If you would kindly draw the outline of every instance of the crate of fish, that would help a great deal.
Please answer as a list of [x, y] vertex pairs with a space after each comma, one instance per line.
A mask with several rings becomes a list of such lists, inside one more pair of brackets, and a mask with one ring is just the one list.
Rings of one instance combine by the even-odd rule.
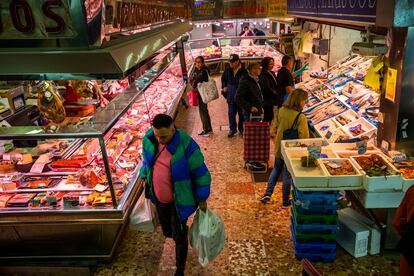
[[333, 202], [330, 204], [319, 204], [311, 203], [308, 201], [301, 201], [296, 198], [295, 193], [292, 193], [292, 200], [293, 198], [292, 204], [296, 205], [298, 215], [311, 215], [315, 214], [328, 215], [335, 215], [337, 211], [338, 207], [338, 206], [337, 202]]
[[291, 209], [293, 214], [295, 215], [296, 220], [298, 224], [309, 224], [316, 223], [325, 224], [336, 225], [338, 220], [338, 217], [336, 213], [334, 214], [329, 215], [319, 214], [306, 214], [308, 215], [299, 214], [298, 212], [297, 205], [293, 204]]
[[297, 241], [294, 230], [293, 232], [292, 230], [292, 238], [294, 245], [295, 252], [304, 253], [321, 253], [325, 254], [330, 253], [335, 253], [336, 249], [336, 243], [335, 241], [330, 243], [319, 242], [315, 242], [303, 243]]
[[292, 235], [295, 235], [295, 238], [298, 243], [310, 243], [314, 242], [323, 243], [334, 243], [336, 239], [336, 232], [335, 234], [313, 233], [309, 233], [303, 234], [298, 232], [293, 224], [291, 224], [291, 231]]
[[295, 229], [298, 234], [310, 234], [314, 233], [325, 234], [335, 234], [337, 230], [337, 225], [332, 225], [319, 223], [307, 224], [298, 224], [296, 220], [296, 217], [292, 214], [291, 218], [291, 222]]
[[337, 200], [338, 200], [340, 196], [338, 191], [298, 191], [297, 189], [293, 189], [293, 193], [296, 199], [302, 202], [303, 202], [311, 204], [318, 204], [333, 205], [337, 204]]

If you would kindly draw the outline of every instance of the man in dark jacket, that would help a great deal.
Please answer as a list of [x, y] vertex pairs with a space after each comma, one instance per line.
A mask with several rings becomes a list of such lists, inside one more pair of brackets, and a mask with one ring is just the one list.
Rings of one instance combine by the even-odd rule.
[[238, 89], [236, 95], [236, 102], [243, 110], [245, 121], [250, 121], [251, 115], [256, 116], [263, 114], [263, 97], [259, 83], [259, 76], [261, 72], [261, 65], [257, 62], [248, 64], [248, 74], [242, 77], [240, 81]]
[[[256, 28], [254, 28], [253, 32], [255, 36], [266, 36], [265, 32]], [[258, 39], [253, 43], [261, 45], [265, 45], [266, 39]]]
[[[237, 132], [237, 127], [241, 135], [243, 133], [243, 128], [244, 118], [242, 109], [237, 105], [236, 100], [236, 94], [239, 84], [240, 80], [242, 76], [247, 75], [247, 71], [242, 65], [239, 56], [236, 54], [232, 54], [229, 59], [230, 67], [225, 69], [222, 75], [222, 95], [226, 98], [228, 105], [228, 113], [229, 127], [230, 129], [228, 135], [229, 138], [234, 136]], [[236, 117], [237, 113], [239, 117], [239, 121], [237, 125]]]

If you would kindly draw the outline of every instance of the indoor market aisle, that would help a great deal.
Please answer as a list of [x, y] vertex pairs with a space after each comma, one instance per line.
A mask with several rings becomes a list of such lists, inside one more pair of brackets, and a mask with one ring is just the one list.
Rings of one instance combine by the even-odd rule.
[[[222, 97], [209, 105], [209, 109], [214, 131], [212, 137], [198, 137], [197, 133], [202, 129], [197, 108], [191, 107], [187, 110], [181, 106], [179, 115], [176, 121], [177, 126], [185, 130], [193, 136], [200, 146], [212, 175], [211, 195], [208, 201], [209, 207], [221, 216], [225, 223], [227, 239], [227, 243], [222, 253], [204, 269], [198, 263], [197, 258], [190, 246], [185, 275], [301, 275], [301, 266], [294, 256], [289, 227], [290, 209], [281, 209], [281, 184], [278, 184], [271, 202], [264, 205], [258, 200], [265, 190], [266, 182], [254, 183], [250, 175], [243, 169], [243, 139], [239, 136], [227, 139], [227, 105]], [[173, 275], [175, 270], [175, 259], [174, 242], [170, 239], [165, 239], [159, 229], [154, 233], [145, 233], [127, 230], [119, 248], [117, 255], [110, 264], [98, 266], [95, 275]], [[380, 256], [355, 259], [346, 253], [338, 245], [337, 260], [331, 264], [316, 264], [317, 268], [326, 275], [398, 275], [398, 261], [389, 261]]]

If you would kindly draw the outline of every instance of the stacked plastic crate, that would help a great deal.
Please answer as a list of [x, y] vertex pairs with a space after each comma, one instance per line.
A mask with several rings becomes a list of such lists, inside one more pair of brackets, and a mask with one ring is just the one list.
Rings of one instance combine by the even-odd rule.
[[292, 193], [291, 230], [295, 253], [296, 258], [300, 260], [304, 258], [316, 262], [320, 261], [327, 262], [333, 261], [336, 257], [336, 233], [338, 221], [338, 216], [337, 214], [339, 193], [335, 191], [316, 192], [304, 191], [299, 191], [295, 188]]

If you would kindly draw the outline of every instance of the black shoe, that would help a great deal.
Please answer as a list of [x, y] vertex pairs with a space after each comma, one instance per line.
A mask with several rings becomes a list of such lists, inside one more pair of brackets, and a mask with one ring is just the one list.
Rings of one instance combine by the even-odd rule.
[[234, 137], [237, 132], [238, 131], [229, 131], [227, 138], [228, 137], [229, 138]]
[[282, 208], [285, 209], [289, 208], [290, 206], [291, 208], [291, 201], [289, 200], [290, 201], [286, 203], [286, 202], [282, 204]]
[[271, 199], [272, 198], [268, 195], [265, 195], [261, 197], [260, 200], [262, 203], [266, 203], [270, 201]]
[[198, 133], [198, 135], [206, 137], [209, 137], [212, 133], [212, 131], [205, 131], [203, 130], [202, 132]]

